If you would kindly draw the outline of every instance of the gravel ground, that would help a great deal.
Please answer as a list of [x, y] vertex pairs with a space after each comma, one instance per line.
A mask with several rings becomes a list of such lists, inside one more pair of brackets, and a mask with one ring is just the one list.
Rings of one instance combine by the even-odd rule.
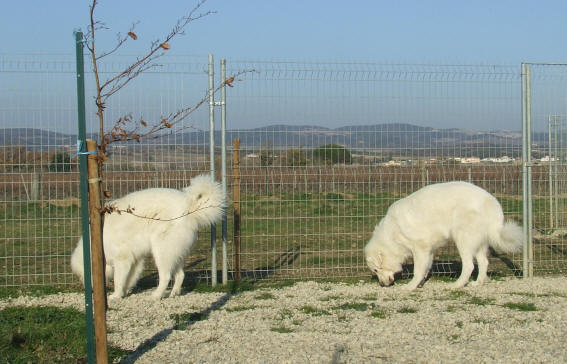
[[[383, 289], [376, 283], [347, 284], [304, 282], [278, 289], [263, 289], [235, 294], [190, 292], [174, 298], [154, 302], [150, 297], [151, 291], [144, 291], [111, 303], [107, 316], [109, 344], [132, 351], [121, 363], [342, 363], [383, 362], [542, 363], [567, 363], [567, 277], [547, 277], [529, 279], [508, 278], [501, 281], [491, 281], [480, 287], [467, 287], [461, 290], [450, 290], [445, 282], [430, 280], [422, 288], [412, 292], [404, 292], [399, 285]], [[84, 310], [83, 294], [68, 293], [37, 298], [22, 297], [0, 301], [0, 308], [18, 305], [38, 305], [69, 306]]]

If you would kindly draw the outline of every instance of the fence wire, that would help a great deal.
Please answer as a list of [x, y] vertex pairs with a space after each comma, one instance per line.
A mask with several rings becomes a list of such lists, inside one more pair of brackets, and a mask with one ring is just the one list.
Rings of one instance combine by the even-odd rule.
[[[359, 63], [256, 62], [229, 60], [231, 70], [253, 69], [229, 95], [231, 138], [240, 138], [241, 152], [242, 264], [246, 274], [253, 277], [300, 278], [354, 277], [368, 274], [362, 251], [375, 226], [391, 203], [430, 183], [463, 179], [482, 186], [500, 199], [507, 217], [521, 221], [521, 151], [520, 76], [518, 67], [505, 66], [411, 65]], [[436, 254], [434, 270], [436, 274], [455, 274], [460, 272], [460, 261], [455, 248], [449, 247]], [[519, 274], [521, 257], [493, 253], [491, 270], [505, 274]], [[409, 265], [405, 276], [412, 272]]]
[[[245, 277], [260, 279], [300, 279], [369, 277], [362, 251], [373, 230], [391, 203], [430, 183], [458, 180], [471, 181], [497, 196], [508, 218], [522, 222], [521, 159], [521, 77], [519, 65], [419, 65], [360, 63], [227, 60], [228, 75], [243, 72], [227, 91], [227, 141], [240, 138], [241, 214], [241, 266]], [[76, 284], [68, 260], [80, 234], [77, 162], [69, 157], [76, 147], [76, 100], [74, 55], [1, 55], [0, 60], [0, 170], [0, 282], [1, 286]], [[210, 171], [207, 107], [197, 110], [176, 133], [137, 143], [112, 143], [104, 169], [105, 187], [115, 199], [135, 190], [153, 187], [183, 188], [194, 175]], [[204, 98], [207, 92], [207, 57], [163, 57], [161, 65], [147, 72], [110, 100], [106, 110], [107, 130], [120, 118], [131, 114], [132, 120], [152, 122]], [[565, 271], [564, 240], [559, 225], [564, 212], [562, 168], [545, 160], [563, 160], [560, 143], [549, 144], [549, 137], [560, 140], [565, 133], [550, 123], [550, 116], [567, 114], [561, 107], [535, 106], [533, 111], [543, 116], [541, 134], [533, 133], [545, 148], [534, 148], [534, 197], [541, 207], [534, 216], [540, 245], [536, 244], [536, 272]], [[185, 265], [191, 278], [210, 280], [210, 232], [204, 230]], [[434, 274], [454, 275], [460, 271], [460, 258], [451, 245], [436, 254]], [[493, 252], [489, 268], [492, 273], [508, 275], [521, 273], [521, 257]], [[562, 92], [560, 79], [546, 74], [534, 79], [534, 101], [550, 102], [545, 92]], [[87, 131], [97, 139], [98, 128], [92, 92], [87, 94]], [[128, 57], [116, 57], [102, 67], [102, 76], [110, 75], [129, 63]], [[233, 273], [232, 212], [229, 208], [229, 279]], [[228, 146], [228, 187], [232, 201], [233, 178], [232, 145]], [[93, 90], [92, 75], [86, 75], [86, 90]], [[155, 280], [155, 271], [150, 266], [145, 279]], [[215, 159], [220, 172], [220, 146]], [[219, 130], [215, 131], [216, 145], [220, 145]], [[404, 274], [411, 274], [411, 260]]]
[[567, 80], [567, 64], [530, 64], [531, 95], [532, 143], [532, 160], [536, 164], [532, 168], [532, 177], [533, 191], [532, 198], [534, 235], [533, 233], [534, 274], [565, 273], [567, 266], [566, 262], [567, 258], [567, 217], [566, 213], [567, 203], [567, 114], [567, 90], [564, 85]]

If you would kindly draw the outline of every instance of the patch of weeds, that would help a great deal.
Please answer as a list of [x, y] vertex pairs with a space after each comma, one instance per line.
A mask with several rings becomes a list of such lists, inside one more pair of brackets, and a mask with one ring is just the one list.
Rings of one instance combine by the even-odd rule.
[[278, 313], [278, 317], [276, 317], [276, 320], [284, 320], [288, 318], [292, 318], [294, 315], [292, 311], [285, 309]]
[[367, 301], [375, 301], [377, 300], [377, 296], [373, 294], [369, 294], [369, 295], [363, 297], [360, 299]]
[[209, 317], [208, 313], [198, 312], [187, 312], [189, 313], [176, 314], [172, 314], [169, 316], [174, 322], [173, 330], [185, 330], [190, 323], [193, 322], [201, 321], [205, 320]]
[[84, 292], [83, 288], [70, 287], [48, 286], [29, 286], [21, 287], [0, 287], [0, 298], [15, 298], [23, 296], [40, 297], [59, 293], [76, 292]]
[[417, 309], [408, 306], [404, 306], [397, 310], [398, 313], [416, 313], [417, 311]]
[[489, 324], [490, 322], [491, 321], [479, 318], [477, 318], [472, 321], [472, 322], [478, 324]]
[[275, 296], [271, 293], [268, 292], [264, 292], [260, 294], [255, 296], [254, 298], [258, 300], [262, 300], [275, 299]]
[[451, 312], [449, 313], [456, 312], [459, 308], [459, 307], [454, 305], [448, 305], [446, 309], [446, 312]]
[[376, 309], [371, 313], [371, 317], [375, 318], [384, 319], [388, 317], [387, 309], [379, 308], [377, 309]]
[[306, 305], [308, 306], [302, 306], [300, 309], [301, 312], [314, 316], [330, 315], [330, 313], [328, 311], [320, 309], [318, 309], [312, 306]]
[[278, 326], [280, 327], [272, 327], [270, 330], [274, 332], [280, 333], [282, 334], [295, 332], [294, 331], [293, 329], [282, 326]]
[[339, 306], [334, 307], [334, 309], [351, 310], [362, 311], [366, 311], [368, 308], [368, 304], [364, 303], [346, 303]]
[[292, 324], [298, 326], [300, 326], [303, 322], [302, 320], [296, 319], [292, 321]]
[[350, 321], [348, 317], [344, 314], [340, 315], [338, 315], [337, 320], [340, 322], [346, 322]]
[[461, 290], [453, 290], [448, 293], [447, 298], [451, 300], [457, 300], [470, 295], [469, 294], [469, 293], [465, 291]]
[[443, 282], [450, 283], [454, 282], [456, 279], [452, 277], [448, 276], [436, 276], [431, 278], [432, 280], [439, 281]]
[[502, 306], [507, 308], [521, 311], [528, 312], [538, 311], [538, 308], [532, 303], [516, 303], [510, 302], [502, 305]]
[[[5, 359], [0, 359], [4, 363], [78, 363], [87, 361], [86, 348], [86, 325], [84, 313], [71, 308], [41, 307], [21, 307], [8, 307], [0, 310], [0, 354]], [[108, 350], [109, 362], [115, 362], [129, 352], [109, 345]]]
[[456, 325], [458, 328], [462, 328], [463, 327], [463, 323], [462, 321], [458, 321], [457, 320]]
[[450, 336], [450, 339], [454, 341], [457, 341], [459, 339], [459, 335], [454, 334]]
[[485, 298], [479, 297], [473, 296], [475, 297], [472, 297], [466, 302], [470, 304], [483, 306], [493, 304], [494, 300], [495, 299], [489, 298]]
[[225, 309], [228, 312], [238, 312], [255, 309], [255, 306], [251, 305], [249, 306], [239, 306], [229, 307]]

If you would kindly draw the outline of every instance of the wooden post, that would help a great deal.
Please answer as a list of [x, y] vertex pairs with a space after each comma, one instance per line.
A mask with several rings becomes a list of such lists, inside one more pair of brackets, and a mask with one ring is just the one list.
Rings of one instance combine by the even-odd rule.
[[40, 173], [34, 173], [32, 174], [31, 195], [31, 200], [35, 202], [39, 201], [41, 197], [41, 192], [40, 194], [41, 188], [41, 177]]
[[[98, 159], [98, 154], [88, 154], [88, 161], [89, 210], [91, 245], [91, 263], [93, 294], [94, 321], [96, 356], [96, 360], [97, 364], [104, 364], [108, 363], [107, 339], [106, 314], [105, 267], [102, 234], [102, 226], [103, 224], [101, 211], [102, 205], [101, 182]], [[88, 138], [86, 141], [88, 152], [97, 151], [97, 142]]]
[[240, 221], [241, 221], [240, 198], [240, 162], [239, 139], [235, 137], [233, 144], [233, 173], [234, 177], [233, 186], [233, 190], [234, 222], [234, 257], [235, 281], [239, 282], [241, 278], [240, 256], [241, 240]]

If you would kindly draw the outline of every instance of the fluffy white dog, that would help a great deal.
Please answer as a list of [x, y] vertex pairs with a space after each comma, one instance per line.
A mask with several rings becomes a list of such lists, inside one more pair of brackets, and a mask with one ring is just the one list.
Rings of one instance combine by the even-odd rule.
[[415, 289], [423, 283], [432, 265], [435, 250], [445, 245], [451, 240], [456, 244], [462, 261], [462, 272], [457, 281], [453, 284], [453, 288], [460, 288], [466, 285], [474, 268], [473, 257], [478, 263], [478, 276], [473, 285], [480, 285], [486, 280], [488, 263], [487, 255], [489, 246], [505, 252], [516, 252], [522, 249], [523, 237], [522, 228], [513, 222], [505, 222], [501, 206], [495, 197], [479, 187], [465, 182], [450, 182], [429, 185], [394, 203], [390, 206], [385, 217], [379, 222], [364, 250], [368, 267], [377, 275], [381, 285], [388, 286], [394, 282], [394, 274], [402, 270], [402, 264], [408, 257], [413, 256], [414, 266], [414, 276], [405, 288], [409, 290]]
[[[114, 211], [105, 217], [103, 232], [103, 242], [107, 267], [106, 269], [107, 279], [113, 276], [115, 291], [109, 298], [122, 298], [135, 285], [144, 267], [144, 259], [151, 254], [158, 270], [159, 282], [157, 289], [151, 294], [154, 299], [162, 298], [173, 275], [174, 283], [169, 297], [179, 295], [184, 277], [183, 264], [196, 239], [198, 229], [216, 222], [221, 218], [226, 198], [219, 183], [211, 181], [210, 175], [200, 175], [192, 179], [190, 185], [181, 191], [173, 189], [156, 188], [133, 192], [109, 204], [121, 212]], [[84, 282], [83, 250], [81, 238], [72, 254], [71, 261], [72, 271]], [[131, 213], [123, 212], [129, 209]]]

